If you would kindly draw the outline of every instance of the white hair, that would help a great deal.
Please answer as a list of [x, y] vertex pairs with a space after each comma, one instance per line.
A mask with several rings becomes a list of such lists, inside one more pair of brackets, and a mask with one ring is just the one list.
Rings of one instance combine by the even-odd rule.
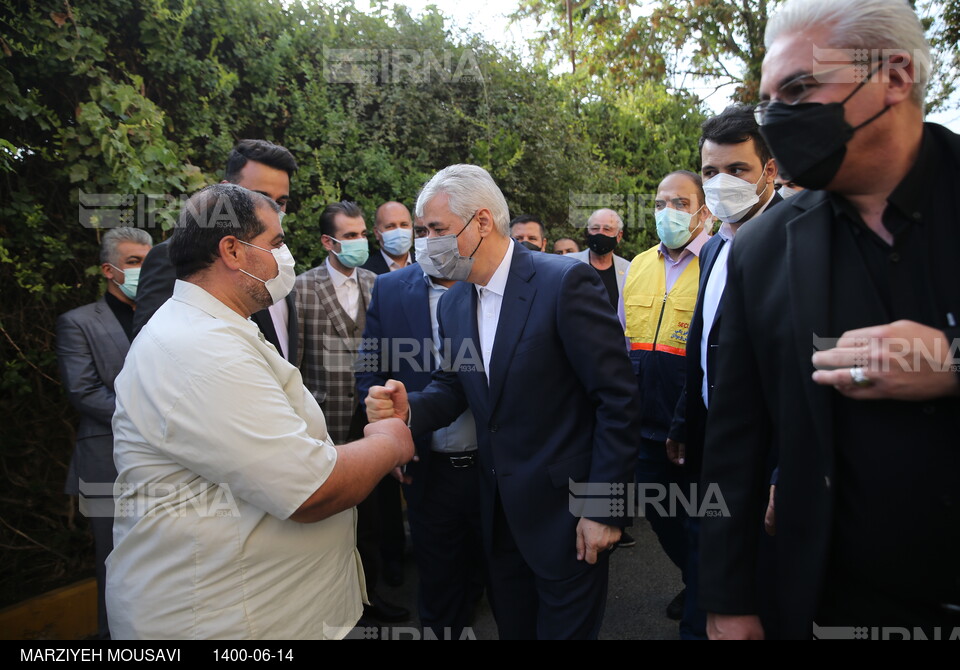
[[116, 227], [108, 230], [101, 239], [100, 252], [100, 262], [116, 265], [121, 261], [118, 246], [122, 242], [131, 242], [152, 247], [153, 242], [151, 236], [145, 230], [129, 227]]
[[466, 221], [479, 209], [488, 209], [491, 213], [497, 230], [503, 237], [509, 237], [509, 210], [505, 199], [501, 191], [487, 171], [478, 166], [466, 164], [455, 164], [447, 167], [435, 174], [423, 187], [417, 199], [415, 213], [418, 218], [423, 217], [424, 206], [437, 196], [444, 194], [448, 196], [448, 208], [453, 214]]
[[622, 231], [624, 227], [624, 223], [620, 215], [614, 210], [606, 208], [602, 208], [594, 211], [588, 218], [586, 224], [587, 228], [591, 224], [597, 215], [604, 212], [609, 212], [613, 214], [617, 222], [618, 226], [618, 231]]
[[829, 44], [817, 45], [823, 48], [883, 50], [906, 52], [914, 67], [912, 98], [922, 109], [931, 68], [930, 47], [917, 14], [906, 0], [789, 0], [768, 20], [764, 40], [767, 50], [781, 34], [801, 32], [817, 26], [830, 26]]

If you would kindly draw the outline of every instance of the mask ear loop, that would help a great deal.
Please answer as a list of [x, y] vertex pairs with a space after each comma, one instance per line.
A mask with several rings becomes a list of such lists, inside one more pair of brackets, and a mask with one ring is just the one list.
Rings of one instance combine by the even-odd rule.
[[[840, 104], [842, 106], [846, 104], [864, 85], [870, 81], [883, 65], [882, 61], [877, 61], [877, 67], [871, 71], [869, 75], [860, 82], [857, 86]], [[854, 132], [864, 127], [878, 118], [888, 111], [891, 107], [887, 104], [882, 110], [851, 130]]]

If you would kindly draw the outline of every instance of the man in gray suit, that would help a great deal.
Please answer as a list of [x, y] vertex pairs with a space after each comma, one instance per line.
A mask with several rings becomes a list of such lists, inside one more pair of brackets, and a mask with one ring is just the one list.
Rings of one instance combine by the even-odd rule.
[[124, 227], [110, 229], [102, 238], [100, 254], [101, 272], [107, 280], [107, 292], [101, 300], [74, 309], [60, 316], [57, 322], [57, 353], [62, 381], [69, 400], [80, 414], [76, 445], [69, 468], [65, 488], [67, 494], [81, 496], [81, 512], [88, 515], [94, 538], [96, 572], [98, 591], [98, 635], [103, 639], [109, 637], [104, 598], [105, 560], [112, 548], [112, 500], [108, 505], [100, 506], [85, 498], [84, 494], [104, 493], [112, 488], [117, 475], [113, 459], [113, 439], [111, 422], [115, 406], [114, 381], [121, 369], [132, 338], [132, 327], [140, 265], [151, 248], [152, 240], [145, 230]]

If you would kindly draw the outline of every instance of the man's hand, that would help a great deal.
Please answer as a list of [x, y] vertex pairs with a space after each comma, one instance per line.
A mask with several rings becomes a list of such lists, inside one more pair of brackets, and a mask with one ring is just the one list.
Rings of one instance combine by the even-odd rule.
[[764, 526], [766, 533], [770, 536], [775, 536], [776, 532], [775, 507], [774, 502], [775, 492], [776, 486], [771, 484], [770, 488], [769, 499], [764, 519]]
[[373, 423], [368, 423], [364, 428], [364, 437], [370, 437], [374, 435], [384, 435], [393, 439], [397, 447], [396, 456], [396, 467], [403, 466], [415, 457], [415, 448], [410, 430], [405, 423], [395, 417], [390, 417]]
[[666, 441], [666, 454], [668, 459], [675, 465], [682, 466], [685, 464], [685, 444], [668, 438]]
[[585, 560], [589, 564], [595, 564], [599, 553], [613, 547], [620, 539], [622, 532], [620, 528], [599, 523], [582, 517], [577, 526], [577, 537], [576, 542], [577, 560]]
[[722, 615], [708, 612], [707, 619], [707, 632], [709, 640], [764, 640], [764, 632], [759, 617], [752, 615]]
[[[413, 482], [413, 478], [406, 473], [406, 466], [398, 466], [389, 474], [400, 483], [409, 485]], [[421, 459], [415, 454], [412, 459], [412, 462], [417, 462]]]
[[[816, 383], [835, 387], [841, 394], [854, 399], [890, 399], [910, 401], [921, 401], [960, 394], [960, 378], [951, 367], [958, 363], [951, 358], [951, 344], [942, 331], [911, 321], [902, 320], [888, 324], [849, 331], [843, 334], [834, 348], [814, 353], [812, 360], [817, 369], [812, 376]], [[854, 384], [851, 368], [861, 368], [866, 380], [863, 385]]]
[[388, 380], [384, 386], [374, 386], [370, 388], [365, 402], [368, 422], [372, 423], [391, 418], [399, 418], [405, 425], [409, 420], [409, 408], [406, 390], [402, 382], [395, 380]]

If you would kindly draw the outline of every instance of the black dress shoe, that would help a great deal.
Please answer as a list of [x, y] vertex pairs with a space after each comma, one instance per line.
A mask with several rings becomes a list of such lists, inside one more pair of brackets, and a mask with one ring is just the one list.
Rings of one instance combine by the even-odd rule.
[[370, 597], [371, 605], [364, 605], [363, 612], [364, 617], [378, 621], [382, 623], [395, 623], [404, 622], [410, 620], [411, 613], [408, 609], [384, 601], [379, 595], [371, 594]]
[[683, 615], [685, 603], [685, 588], [679, 592], [668, 605], [666, 609], [666, 614], [667, 618], [677, 621], [681, 620]]

